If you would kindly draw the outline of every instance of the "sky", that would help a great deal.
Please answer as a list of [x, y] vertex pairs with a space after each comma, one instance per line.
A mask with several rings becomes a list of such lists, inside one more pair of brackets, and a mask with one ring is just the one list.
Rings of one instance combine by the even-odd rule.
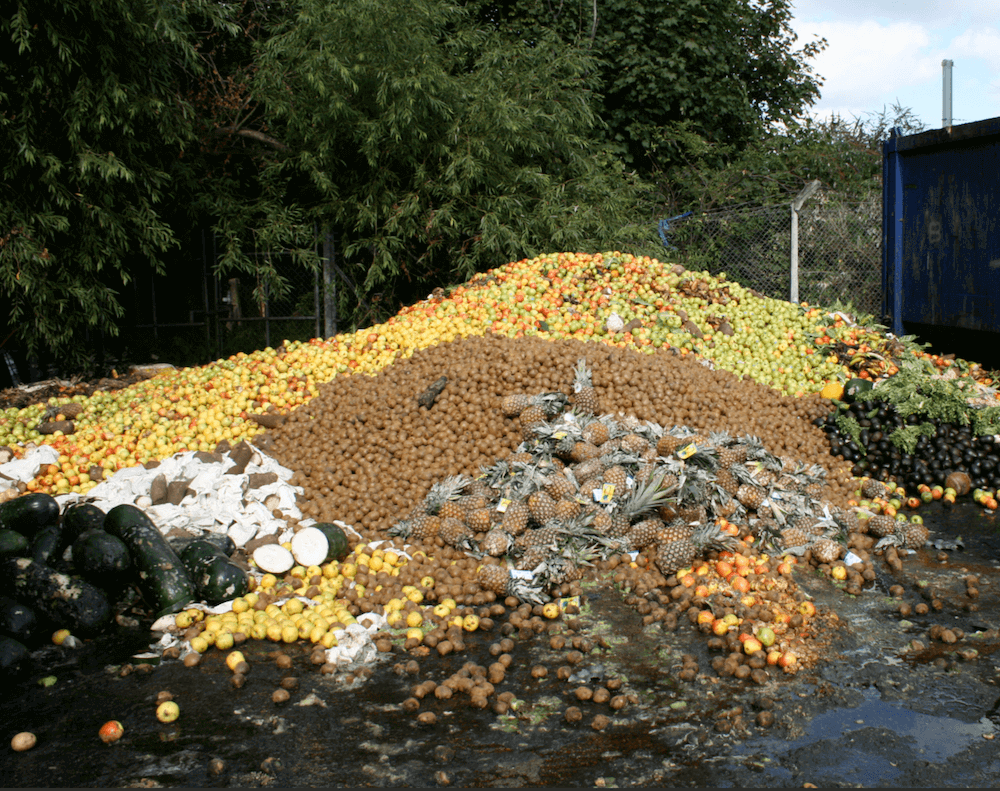
[[823, 36], [828, 40], [827, 49], [810, 62], [815, 72], [824, 78], [820, 99], [813, 106], [810, 113], [824, 118], [836, 113], [845, 119], [862, 118], [898, 104], [912, 111], [929, 129], [942, 127], [942, 59], [952, 59], [952, 115], [954, 125], [1000, 117], [1000, 2], [992, 0], [793, 0], [793, 29], [798, 35], [797, 47]]

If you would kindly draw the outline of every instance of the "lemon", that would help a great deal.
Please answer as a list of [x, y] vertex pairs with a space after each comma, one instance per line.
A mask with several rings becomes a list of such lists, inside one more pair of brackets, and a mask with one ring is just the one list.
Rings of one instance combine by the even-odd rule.
[[328, 632], [326, 627], [315, 625], [307, 636], [310, 641], [315, 644], [320, 642]]
[[327, 631], [322, 637], [318, 643], [325, 648], [331, 648], [337, 645], [337, 639], [333, 631]]
[[280, 635], [281, 640], [286, 643], [292, 643], [297, 642], [300, 638], [298, 629], [293, 625], [289, 624], [281, 628]]
[[272, 623], [266, 627], [266, 637], [273, 642], [280, 642], [282, 638], [282, 627], [276, 623]]
[[229, 630], [216, 636], [215, 645], [219, 650], [228, 650], [232, 648], [234, 644], [233, 634]]
[[413, 610], [406, 615], [406, 625], [411, 628], [413, 628], [421, 626], [423, 622], [423, 616], [419, 611]]
[[478, 616], [473, 614], [470, 614], [461, 619], [461, 625], [464, 630], [469, 632], [476, 631], [479, 626], [480, 620]]
[[289, 599], [282, 607], [282, 608], [286, 614], [291, 615], [297, 614], [302, 612], [304, 608], [303, 602], [296, 598]]
[[205, 638], [201, 636], [197, 636], [192, 639], [190, 643], [192, 650], [193, 650], [200, 654], [208, 650], [209, 644]]

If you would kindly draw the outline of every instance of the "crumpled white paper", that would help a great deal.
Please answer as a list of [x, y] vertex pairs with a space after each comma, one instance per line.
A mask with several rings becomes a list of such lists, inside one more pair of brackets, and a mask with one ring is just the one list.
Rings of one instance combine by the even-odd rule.
[[41, 445], [32, 449], [21, 459], [15, 459], [0, 466], [0, 473], [12, 480], [26, 483], [35, 478], [40, 466], [44, 464], [53, 464], [58, 462], [59, 454], [55, 449], [47, 445]]
[[366, 664], [375, 662], [378, 652], [370, 635], [386, 627], [386, 622], [384, 617], [375, 613], [366, 613], [358, 616], [356, 623], [350, 624], [343, 630], [336, 630], [334, 634], [339, 644], [326, 650], [327, 662], [340, 666], [348, 665], [353, 663]]

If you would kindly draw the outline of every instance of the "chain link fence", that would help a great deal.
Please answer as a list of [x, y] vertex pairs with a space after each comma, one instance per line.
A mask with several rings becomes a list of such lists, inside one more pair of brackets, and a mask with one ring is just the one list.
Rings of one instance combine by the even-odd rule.
[[[849, 305], [857, 312], [878, 317], [881, 309], [881, 195], [876, 195], [861, 201], [848, 199], [835, 193], [820, 192], [805, 202], [798, 212], [798, 300], [822, 306]], [[786, 203], [764, 206], [744, 206], [677, 218], [670, 222], [666, 240], [680, 261], [690, 269], [705, 270], [714, 275], [725, 272], [727, 277], [768, 296], [788, 300], [792, 293], [792, 213], [790, 200]]]

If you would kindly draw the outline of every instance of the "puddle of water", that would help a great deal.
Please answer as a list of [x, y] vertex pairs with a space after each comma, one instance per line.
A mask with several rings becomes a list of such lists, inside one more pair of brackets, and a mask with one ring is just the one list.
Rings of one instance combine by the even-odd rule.
[[[791, 741], [769, 738], [748, 741], [739, 747], [742, 754], [786, 755], [810, 744], [825, 740], [838, 741], [839, 752], [825, 756], [826, 770], [835, 772], [846, 781], [855, 780], [868, 784], [890, 781], [902, 773], [889, 759], [869, 751], [867, 745], [875, 746], [870, 729], [885, 729], [909, 743], [909, 751], [920, 760], [942, 762], [961, 752], [995, 728], [989, 721], [968, 723], [949, 717], [940, 717], [914, 712], [901, 706], [883, 701], [876, 689], [865, 689], [863, 703], [856, 708], [831, 710], [817, 716], [810, 722], [805, 736]], [[860, 736], [857, 746], [844, 748], [843, 736], [868, 729], [868, 734]]]

